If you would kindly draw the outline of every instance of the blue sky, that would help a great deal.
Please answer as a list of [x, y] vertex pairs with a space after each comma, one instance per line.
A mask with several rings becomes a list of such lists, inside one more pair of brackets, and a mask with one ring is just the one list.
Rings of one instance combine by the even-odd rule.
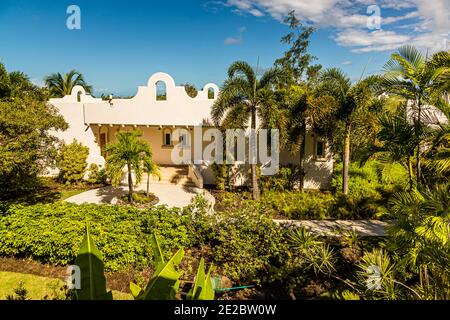
[[[255, 66], [259, 55], [261, 67], [270, 67], [275, 59], [281, 56], [286, 47], [280, 43], [280, 38], [289, 31], [282, 22], [283, 16], [293, 9], [303, 21], [313, 24], [317, 29], [311, 40], [310, 52], [318, 57], [318, 62], [325, 67], [333, 66], [340, 67], [354, 79], [358, 78], [367, 63], [367, 73], [379, 72], [391, 53], [400, 45], [408, 43], [433, 51], [444, 48], [448, 43], [450, 0], [380, 0], [376, 1], [366, 0], [238, 0], [204, 1], [200, 0], [158, 1], [54, 0], [0, 0], [0, 59], [10, 71], [17, 70], [25, 72], [35, 83], [41, 83], [45, 75], [54, 72], [66, 72], [73, 68], [81, 71], [89, 83], [93, 85], [96, 93], [113, 93], [117, 95], [134, 95], [138, 85], [145, 85], [149, 76], [155, 72], [163, 71], [172, 75], [178, 84], [189, 82], [200, 88], [208, 82], [222, 83], [226, 76], [226, 69], [234, 60], [244, 60]], [[73, 3], [81, 8], [81, 30], [70, 30], [66, 29], [67, 7]], [[377, 11], [367, 12], [367, 8], [375, 3], [380, 10], [381, 25], [368, 28], [367, 19]]]

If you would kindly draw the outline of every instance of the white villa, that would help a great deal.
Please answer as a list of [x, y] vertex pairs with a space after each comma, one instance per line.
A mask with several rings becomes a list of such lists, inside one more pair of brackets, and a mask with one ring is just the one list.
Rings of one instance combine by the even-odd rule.
[[[49, 103], [56, 107], [70, 126], [66, 131], [59, 131], [53, 134], [67, 143], [71, 143], [75, 139], [89, 148], [88, 164], [94, 163], [100, 166], [105, 166], [105, 154], [103, 150], [107, 143], [114, 141], [116, 132], [138, 129], [143, 132], [143, 138], [151, 144], [154, 162], [163, 167], [181, 166], [172, 161], [171, 153], [176, 144], [180, 143], [194, 154], [194, 145], [195, 135], [213, 127], [210, 117], [211, 108], [220, 93], [217, 85], [212, 83], [206, 84], [196, 97], [192, 98], [187, 94], [184, 86], [176, 86], [174, 79], [166, 73], [155, 73], [149, 79], [146, 86], [139, 86], [136, 95], [129, 99], [113, 99], [107, 101], [87, 95], [84, 88], [79, 86], [74, 87], [71, 94], [61, 98], [50, 99]], [[308, 132], [306, 142], [305, 173], [305, 188], [314, 189], [324, 189], [329, 187], [333, 168], [333, 161], [328, 147], [325, 140]], [[189, 177], [197, 187], [201, 187], [205, 184], [214, 184], [214, 176], [208, 162], [183, 165]], [[280, 165], [299, 163], [299, 156], [283, 150], [280, 153]], [[176, 139], [172, 136], [175, 129], [182, 129], [185, 133]], [[212, 142], [202, 139], [201, 148], [205, 148]], [[193, 129], [202, 126], [200, 131]], [[239, 183], [246, 183], [242, 178]]]

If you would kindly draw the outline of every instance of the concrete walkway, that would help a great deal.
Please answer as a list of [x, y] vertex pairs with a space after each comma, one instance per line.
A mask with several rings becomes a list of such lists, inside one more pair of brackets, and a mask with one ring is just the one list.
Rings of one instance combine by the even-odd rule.
[[[197, 194], [203, 194], [210, 204], [214, 205], [215, 199], [208, 191], [194, 187], [175, 184], [151, 183], [149, 186], [149, 191], [155, 194], [159, 199], [159, 203], [156, 205], [166, 205], [169, 207], [186, 207]], [[107, 187], [90, 190], [71, 197], [65, 200], [65, 201], [77, 204], [89, 203], [94, 204], [113, 204], [117, 203], [117, 198], [122, 195], [126, 194], [128, 191], [128, 187], [124, 186], [116, 187], [109, 186]], [[141, 185], [135, 188], [137, 190], [146, 190], [145, 186]]]
[[343, 232], [354, 229], [357, 234], [361, 236], [386, 236], [386, 229], [390, 224], [387, 222], [375, 220], [273, 220], [278, 224], [295, 226], [299, 227], [303, 227], [317, 234], [329, 236], [336, 236]]

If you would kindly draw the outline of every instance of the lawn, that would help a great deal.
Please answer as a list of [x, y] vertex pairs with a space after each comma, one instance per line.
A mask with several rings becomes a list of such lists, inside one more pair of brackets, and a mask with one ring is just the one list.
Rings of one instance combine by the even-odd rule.
[[[64, 283], [61, 279], [43, 277], [35, 275], [0, 271], [0, 300], [6, 300], [8, 295], [13, 295], [15, 289], [18, 288], [21, 282], [27, 291], [27, 299], [34, 300], [61, 298], [62, 294], [61, 288], [63, 287]], [[114, 300], [132, 300], [133, 298], [131, 294], [121, 292], [112, 290], [113, 294]]]

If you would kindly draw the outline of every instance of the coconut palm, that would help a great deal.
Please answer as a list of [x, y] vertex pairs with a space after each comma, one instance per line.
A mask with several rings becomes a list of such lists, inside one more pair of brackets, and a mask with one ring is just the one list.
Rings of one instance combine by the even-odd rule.
[[421, 177], [421, 158], [422, 154], [421, 149], [422, 141], [420, 137], [423, 115], [422, 113], [424, 105], [431, 104], [436, 97], [441, 95], [448, 88], [449, 68], [446, 64], [448, 61], [443, 54], [436, 55], [434, 60], [430, 60], [425, 56], [416, 48], [412, 46], [404, 46], [399, 49], [397, 53], [392, 54], [390, 60], [385, 64], [384, 85], [387, 92], [401, 97], [412, 104], [417, 139], [416, 152], [416, 169], [417, 183], [420, 183]]
[[[256, 130], [256, 120], [257, 114], [265, 123], [274, 123], [268, 117], [273, 109], [273, 102], [270, 89], [278, 74], [277, 69], [269, 69], [258, 79], [257, 74], [249, 64], [243, 61], [236, 61], [228, 68], [228, 78], [225, 82], [218, 98], [214, 104], [211, 111], [212, 119], [216, 126], [222, 126], [238, 128], [247, 128], [249, 119], [251, 129]], [[259, 199], [259, 191], [256, 173], [256, 164], [251, 164], [252, 187], [253, 199]]]
[[377, 92], [380, 79], [376, 76], [370, 76], [353, 84], [351, 83], [350, 78], [343, 73], [341, 69], [330, 68], [323, 71], [319, 78], [320, 82], [317, 89], [318, 94], [333, 98], [337, 104], [337, 111], [334, 116], [334, 120], [343, 122], [344, 126], [343, 159], [342, 193], [348, 194], [350, 151], [351, 127], [354, 120], [355, 113], [361, 109], [368, 108], [372, 105], [381, 103], [375, 94]]
[[79, 85], [83, 87], [87, 93], [91, 94], [93, 88], [85, 82], [83, 75], [79, 72], [75, 70], [71, 70], [70, 72], [63, 75], [59, 73], [54, 73], [49, 75], [44, 79], [46, 87], [48, 88], [52, 97], [63, 97], [66, 95], [70, 95], [74, 86]]
[[119, 132], [116, 136], [117, 141], [109, 144], [105, 147], [105, 151], [107, 154], [106, 166], [108, 174], [112, 179], [112, 183], [115, 185], [119, 185], [122, 178], [124, 168], [127, 168], [128, 178], [128, 186], [129, 190], [128, 197], [129, 202], [133, 202], [133, 188], [132, 171], [134, 171], [136, 178], [136, 184], [141, 181], [143, 171], [146, 163], [152, 164], [147, 167], [153, 171], [157, 167], [151, 162], [152, 154], [150, 145], [145, 141], [140, 138], [142, 136], [142, 132], [138, 130], [127, 132]]

